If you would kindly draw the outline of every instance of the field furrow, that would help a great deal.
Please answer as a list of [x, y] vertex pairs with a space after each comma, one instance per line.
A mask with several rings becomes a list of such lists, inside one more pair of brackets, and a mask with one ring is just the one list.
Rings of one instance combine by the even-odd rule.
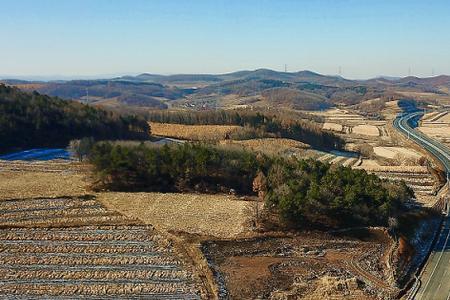
[[81, 266], [104, 267], [112, 266], [119, 267], [130, 265], [137, 267], [141, 265], [147, 265], [176, 268], [180, 266], [180, 262], [174, 259], [173, 257], [153, 252], [145, 255], [139, 254], [135, 255], [125, 254], [84, 255], [86, 254], [77, 255], [76, 253], [68, 253], [64, 254], [60, 253], [30, 253], [32, 254], [23, 253], [19, 258], [17, 255], [11, 254], [0, 253], [0, 265], [12, 265], [14, 264], [20, 267], [23, 265], [42, 265], [40, 266], [48, 265], [65, 267], [68, 266]]
[[108, 209], [92, 197], [14, 200], [0, 201], [0, 248], [0, 294], [8, 298], [39, 299], [200, 299], [198, 287], [193, 278], [193, 274], [178, 257], [170, 242], [149, 225], [144, 225], [115, 211]]

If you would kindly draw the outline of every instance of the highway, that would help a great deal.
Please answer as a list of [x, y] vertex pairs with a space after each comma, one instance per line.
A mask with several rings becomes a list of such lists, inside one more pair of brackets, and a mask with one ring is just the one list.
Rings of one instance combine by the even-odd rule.
[[[450, 300], [450, 223], [449, 216], [446, 215], [437, 241], [419, 279], [417, 292], [412, 299], [417, 299]], [[394, 122], [394, 127], [436, 157], [443, 165], [447, 174], [450, 172], [450, 150], [447, 146], [443, 145], [435, 140], [412, 128], [409, 124], [410, 121], [421, 116], [423, 112], [415, 112], [399, 116]]]

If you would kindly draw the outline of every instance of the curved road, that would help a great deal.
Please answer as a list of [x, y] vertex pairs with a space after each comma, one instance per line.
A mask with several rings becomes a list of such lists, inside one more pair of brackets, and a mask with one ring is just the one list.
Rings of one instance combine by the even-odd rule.
[[[447, 213], [437, 241], [426, 265], [421, 275], [417, 292], [414, 299], [429, 299], [438, 300], [442, 299], [446, 300], [450, 300], [450, 221]], [[444, 167], [448, 175], [450, 171], [450, 149], [446, 146], [432, 139], [420, 132], [414, 129], [410, 125], [410, 121], [424, 114], [421, 112], [415, 112], [399, 116], [394, 122], [394, 127], [428, 151], [440, 161]]]

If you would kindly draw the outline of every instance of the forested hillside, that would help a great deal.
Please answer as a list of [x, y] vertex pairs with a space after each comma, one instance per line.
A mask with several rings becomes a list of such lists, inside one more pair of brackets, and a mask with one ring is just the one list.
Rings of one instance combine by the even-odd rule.
[[36, 92], [30, 93], [24, 93], [16, 88], [0, 85], [0, 151], [15, 149], [35, 147], [44, 147], [66, 146], [70, 140], [87, 136], [93, 137], [97, 139], [143, 139], [149, 137], [149, 127], [145, 120], [132, 116], [123, 116], [71, 101], [67, 101], [40, 94]]

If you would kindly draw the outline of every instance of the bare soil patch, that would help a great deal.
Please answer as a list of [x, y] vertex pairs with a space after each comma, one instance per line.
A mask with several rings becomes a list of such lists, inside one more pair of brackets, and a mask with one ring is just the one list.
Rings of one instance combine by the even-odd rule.
[[382, 294], [395, 293], [396, 289], [388, 283], [385, 272], [384, 255], [389, 247], [389, 243], [387, 238], [373, 236], [369, 233], [366, 241], [344, 237], [331, 236], [324, 233], [303, 233], [296, 235], [262, 235], [252, 238], [237, 240], [207, 241], [202, 244], [202, 248], [215, 273], [221, 289], [222, 297], [228, 297], [232, 299], [345, 299], [349, 297], [353, 299], [375, 299]]

